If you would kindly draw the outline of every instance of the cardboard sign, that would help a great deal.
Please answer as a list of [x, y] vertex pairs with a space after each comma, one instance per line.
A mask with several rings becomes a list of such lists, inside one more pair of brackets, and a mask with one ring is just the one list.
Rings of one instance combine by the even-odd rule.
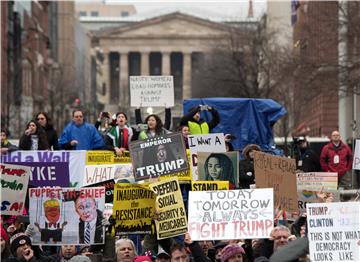
[[148, 186], [127, 184], [122, 183], [120, 184], [116, 184], [114, 188], [114, 198], [113, 215], [116, 221], [115, 230], [116, 235], [128, 234], [143, 233], [143, 234], [152, 232], [152, 220], [154, 216], [155, 208], [155, 193], [149, 189]]
[[269, 238], [273, 225], [274, 210], [273, 201], [273, 189], [248, 189], [246, 190], [201, 191], [189, 191], [189, 220], [188, 229], [192, 240], [196, 241], [201, 240], [217, 240], [240, 239]]
[[0, 164], [1, 184], [1, 215], [12, 215], [17, 216], [22, 214], [25, 204], [24, 204], [28, 186], [29, 178], [31, 172], [30, 167], [21, 166], [15, 165], [4, 164]]
[[104, 210], [105, 198], [105, 187], [94, 187], [77, 189], [73, 188], [46, 187], [40, 188], [29, 188], [30, 205], [29, 209], [30, 219], [30, 223], [35, 227], [35, 234], [32, 239], [32, 244], [51, 245], [60, 245], [69, 244], [73, 245], [84, 244], [104, 244], [104, 228], [102, 225], [103, 215], [102, 210]]
[[338, 174], [333, 172], [313, 172], [311, 173], [298, 173], [296, 174], [297, 178], [297, 190], [304, 190], [321, 191], [322, 189], [327, 190], [337, 190], [338, 182]]
[[227, 181], [191, 181], [192, 191], [206, 191], [223, 190], [228, 190], [229, 188], [229, 182]]
[[274, 188], [274, 206], [283, 210], [290, 212], [298, 212], [297, 194], [296, 177], [295, 171], [296, 169], [296, 164], [294, 159], [290, 159], [283, 157], [275, 156], [261, 152], [255, 151], [254, 158], [254, 165], [256, 184], [256, 188]]
[[130, 144], [130, 151], [132, 160], [134, 176], [136, 181], [159, 177], [160, 176], [174, 174], [179, 172], [188, 170], [189, 168], [188, 160], [186, 155], [184, 143], [181, 133], [172, 133], [166, 135], [143, 141], [135, 141]]
[[173, 76], [130, 76], [130, 85], [131, 107], [165, 107], [174, 107], [174, 91]]
[[198, 174], [199, 180], [212, 181], [229, 181], [233, 188], [238, 186], [239, 169], [238, 168], [238, 154], [237, 150], [232, 152], [218, 153], [214, 153], [198, 152], [197, 156], [198, 158]]
[[155, 222], [157, 233], [157, 240], [173, 237], [179, 235], [185, 234], [187, 230], [187, 220], [186, 213], [181, 192], [179, 183], [177, 178], [170, 178], [167, 180], [150, 184], [150, 188], [156, 195], [156, 210], [160, 212], [159, 217]]
[[191, 172], [194, 180], [199, 180], [197, 167], [198, 165], [198, 158], [197, 156], [198, 152], [208, 152], [217, 153], [226, 152], [226, 148], [225, 143], [224, 134], [220, 133], [214, 133], [216, 134], [188, 135], [188, 142], [190, 151], [191, 167]]
[[356, 139], [356, 143], [355, 148], [353, 160], [353, 169], [356, 170], [360, 170], [360, 139]]
[[333, 261], [337, 262], [344, 261], [360, 261], [360, 257], [359, 253], [360, 249], [359, 243], [360, 237], [360, 202], [343, 202], [339, 203], [311, 203], [307, 205], [307, 222], [310, 256], [311, 261]]
[[32, 174], [31, 173], [29, 184], [33, 186], [47, 186], [76, 187], [78, 188], [82, 186], [83, 180], [83, 176], [78, 174], [83, 174], [85, 167], [85, 157], [86, 151], [77, 150], [75, 151], [17, 151], [1, 156], [1, 163], [20, 164], [26, 166], [31, 166]]

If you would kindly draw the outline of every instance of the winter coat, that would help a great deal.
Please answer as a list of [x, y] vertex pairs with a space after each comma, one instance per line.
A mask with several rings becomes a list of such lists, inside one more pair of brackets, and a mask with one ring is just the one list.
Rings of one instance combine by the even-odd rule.
[[[105, 148], [105, 144], [100, 134], [93, 125], [85, 122], [82, 125], [78, 126], [73, 122], [70, 122], [65, 128], [59, 140], [60, 148], [67, 150], [88, 150], [101, 149]], [[73, 140], [77, 140], [78, 144], [73, 146], [69, 143]]]
[[198, 106], [190, 109], [188, 113], [182, 117], [180, 121], [180, 125], [189, 127], [189, 130], [192, 135], [197, 134], [208, 134], [213, 128], [217, 126], [220, 121], [220, 118], [218, 112], [213, 108], [209, 111], [212, 115], [212, 120], [209, 122], [205, 122], [205, 121], [201, 119], [199, 120], [201, 121], [197, 122], [193, 118], [196, 113], [200, 111], [200, 106]]
[[[349, 146], [345, 144], [341, 141], [337, 147], [331, 142], [324, 146], [321, 153], [320, 158], [320, 163], [323, 171], [328, 172], [337, 172], [340, 179], [347, 171], [351, 170], [352, 166], [352, 152]], [[338, 161], [336, 162], [336, 158]]]
[[51, 126], [47, 126], [45, 129], [45, 130], [47, 137], [49, 148], [55, 150], [60, 150], [60, 148], [58, 142], [58, 135], [55, 129]]

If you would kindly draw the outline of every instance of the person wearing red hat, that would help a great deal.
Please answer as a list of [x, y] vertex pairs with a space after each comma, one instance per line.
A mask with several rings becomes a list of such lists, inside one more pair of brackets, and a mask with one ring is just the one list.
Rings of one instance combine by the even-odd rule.
[[134, 262], [152, 262], [152, 259], [150, 257], [146, 256], [140, 256], [136, 257], [133, 261]]

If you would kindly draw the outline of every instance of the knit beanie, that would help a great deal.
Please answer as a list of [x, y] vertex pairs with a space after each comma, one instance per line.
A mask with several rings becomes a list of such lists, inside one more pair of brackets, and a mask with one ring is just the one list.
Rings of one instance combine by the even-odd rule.
[[91, 259], [89, 257], [82, 255], [76, 255], [74, 256], [67, 261], [69, 262], [91, 262]]
[[139, 262], [148, 261], [152, 261], [152, 259], [150, 257], [146, 256], [140, 256], [136, 257], [133, 261], [134, 262]]
[[10, 240], [10, 249], [12, 253], [13, 254], [15, 255], [17, 248], [23, 245], [27, 244], [31, 246], [32, 245], [31, 240], [26, 234], [22, 233], [18, 233], [14, 235], [13, 235]]
[[7, 234], [5, 229], [1, 226], [1, 235], [2, 239], [5, 239], [3, 240], [8, 241], [9, 239], [9, 238], [8, 234]]
[[244, 249], [237, 244], [228, 244], [221, 252], [221, 262], [226, 262], [228, 259], [237, 254], [245, 254], [245, 253]]

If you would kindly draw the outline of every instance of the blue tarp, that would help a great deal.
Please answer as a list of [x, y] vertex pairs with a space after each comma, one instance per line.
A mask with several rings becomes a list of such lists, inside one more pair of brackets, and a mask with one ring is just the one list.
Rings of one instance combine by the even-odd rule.
[[[257, 144], [265, 151], [273, 151], [272, 147], [274, 144], [272, 129], [273, 124], [288, 112], [284, 107], [273, 100], [269, 99], [226, 98], [206, 98], [202, 99], [192, 98], [184, 101], [184, 115], [192, 106], [203, 105], [208, 105], [215, 108], [219, 112], [220, 118], [220, 122], [212, 131], [212, 133], [221, 133], [234, 135], [237, 138], [231, 142], [236, 150], [241, 150], [248, 144]], [[202, 110], [201, 117], [207, 121], [211, 120], [211, 114]]]

